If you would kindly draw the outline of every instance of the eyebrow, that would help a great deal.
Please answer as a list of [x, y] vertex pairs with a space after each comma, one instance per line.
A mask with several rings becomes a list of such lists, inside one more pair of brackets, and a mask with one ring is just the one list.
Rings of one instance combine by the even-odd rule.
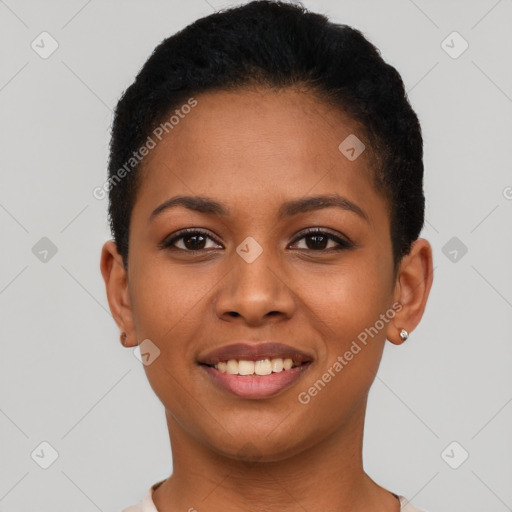
[[[282, 204], [278, 212], [278, 220], [311, 211], [332, 207], [336, 207], [346, 211], [350, 211], [356, 214], [365, 220], [369, 221], [367, 214], [356, 204], [337, 194], [325, 195], [310, 196], [298, 199], [288, 201]], [[200, 196], [185, 196], [181, 195], [170, 198], [155, 208], [150, 215], [149, 222], [166, 210], [179, 206], [208, 215], [214, 215], [222, 217], [227, 217], [231, 214], [228, 207], [221, 203], [208, 197]]]

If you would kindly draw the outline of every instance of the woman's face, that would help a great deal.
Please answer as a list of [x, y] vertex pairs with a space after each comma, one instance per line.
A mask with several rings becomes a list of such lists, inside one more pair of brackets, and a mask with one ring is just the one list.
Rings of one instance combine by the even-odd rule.
[[[171, 425], [214, 451], [234, 457], [249, 446], [255, 456], [276, 460], [311, 446], [362, 421], [368, 391], [379, 364], [386, 336], [398, 330], [394, 313], [395, 287], [387, 202], [373, 186], [367, 149], [354, 159], [361, 147], [339, 149], [339, 145], [351, 134], [366, 143], [364, 135], [353, 121], [307, 92], [242, 90], [235, 92], [214, 92], [196, 96], [197, 105], [172, 128], [144, 160], [144, 173], [131, 218], [128, 274], [128, 288], [136, 341], [150, 340], [161, 352], [145, 369], [150, 384], [165, 407]], [[287, 358], [300, 351], [304, 366], [267, 375], [232, 375], [222, 372], [222, 361]], [[154, 210], [174, 196], [207, 198], [220, 204], [225, 212], [221, 216], [215, 208], [197, 210], [180, 205]], [[300, 208], [300, 202], [319, 196], [338, 197], [339, 206], [316, 201]], [[173, 240], [173, 235], [186, 228], [207, 232]], [[259, 363], [260, 373], [279, 368], [280, 362]], [[265, 345], [260, 352], [250, 350], [266, 342], [286, 345], [291, 351]], [[234, 344], [250, 345], [228, 349], [210, 357], [212, 351]], [[251, 363], [242, 363], [238, 370], [251, 372]], [[221, 369], [205, 366], [219, 360]], [[304, 233], [317, 228], [322, 234]], [[297, 201], [298, 207], [284, 206]]]

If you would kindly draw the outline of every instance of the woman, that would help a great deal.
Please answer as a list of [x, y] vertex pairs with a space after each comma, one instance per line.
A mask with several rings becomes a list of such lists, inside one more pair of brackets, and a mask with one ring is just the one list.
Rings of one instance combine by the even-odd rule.
[[108, 186], [113, 240], [104, 244], [100, 264], [111, 310], [120, 330], [124, 347], [139, 347], [149, 383], [165, 408], [173, 459], [173, 475], [151, 486], [142, 502], [125, 510], [132, 512], [275, 510], [390, 512], [417, 510], [405, 499], [376, 484], [362, 469], [362, 442], [367, 396], [380, 362], [385, 341], [401, 345], [421, 320], [432, 283], [432, 252], [430, 244], [419, 236], [424, 220], [422, 137], [417, 117], [409, 104], [399, 74], [359, 32], [299, 7], [277, 2], [257, 1], [203, 18], [159, 44], [117, 105], [112, 134]]

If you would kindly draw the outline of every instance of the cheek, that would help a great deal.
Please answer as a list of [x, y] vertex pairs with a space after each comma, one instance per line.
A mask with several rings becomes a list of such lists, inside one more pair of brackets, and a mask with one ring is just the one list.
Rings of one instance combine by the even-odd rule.
[[391, 290], [391, 271], [378, 260], [360, 253], [354, 256], [345, 264], [308, 275], [307, 273], [297, 273], [296, 280], [296, 289], [300, 291], [305, 314], [310, 316], [311, 322], [315, 322], [325, 336], [325, 342], [329, 341], [337, 349], [342, 349], [346, 343], [355, 338], [366, 328], [372, 326], [388, 306]]
[[204, 306], [212, 286], [207, 273], [203, 273], [200, 280], [197, 276], [197, 272], [191, 267], [174, 267], [160, 259], [154, 259], [136, 267], [135, 278], [130, 284], [135, 325], [138, 339], [151, 338], [162, 342], [176, 338], [178, 330], [180, 337], [186, 337], [189, 326], [193, 324], [197, 325], [197, 314]]
[[319, 299], [317, 314], [321, 320], [318, 324], [318, 330], [322, 329], [323, 337], [323, 349], [314, 372], [306, 379], [297, 396], [298, 402], [303, 405], [311, 416], [325, 418], [323, 428], [326, 432], [336, 428], [343, 421], [361, 411], [380, 364], [385, 340], [385, 328], [373, 330], [382, 310], [381, 304], [371, 293], [367, 294], [360, 291], [363, 287], [361, 282], [356, 282], [359, 291], [347, 285], [335, 294], [330, 294], [330, 300], [326, 303], [321, 304]]
[[386, 329], [395, 312], [389, 312], [392, 284], [391, 262], [373, 255], [359, 253], [346, 264], [328, 272], [319, 273], [313, 277], [301, 277], [297, 289], [303, 289], [304, 313], [309, 316], [309, 321], [322, 336], [322, 344], [317, 371], [308, 380], [304, 400], [315, 397], [313, 407], [318, 407], [319, 415], [322, 407], [331, 407], [335, 404], [340, 418], [365, 398], [379, 366], [386, 337]]
[[196, 336], [200, 323], [199, 319], [211, 286], [206, 279], [193, 278], [192, 270], [174, 268], [168, 263], [148, 258], [142, 265], [133, 265], [134, 277], [130, 283], [132, 303], [137, 341], [148, 339], [159, 349], [151, 349], [159, 355], [149, 364], [143, 366], [149, 383], [156, 395], [168, 410], [179, 411], [182, 416], [190, 405], [190, 399], [187, 390], [192, 369], [195, 364], [194, 343], [190, 343]]

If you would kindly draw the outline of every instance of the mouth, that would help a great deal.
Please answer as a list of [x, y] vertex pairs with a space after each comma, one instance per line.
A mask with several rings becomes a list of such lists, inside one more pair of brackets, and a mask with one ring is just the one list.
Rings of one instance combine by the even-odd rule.
[[226, 373], [232, 375], [239, 375], [250, 376], [254, 375], [261, 376], [269, 375], [273, 373], [279, 373], [283, 371], [289, 371], [290, 369], [298, 367], [309, 363], [307, 362], [299, 362], [289, 358], [284, 359], [280, 358], [274, 358], [272, 359], [267, 358], [255, 361], [245, 360], [238, 360], [232, 359], [225, 361], [220, 361], [219, 363], [212, 365], [205, 365], [220, 371], [222, 373]]
[[274, 343], [260, 343], [256, 345], [250, 345], [241, 343], [220, 348], [199, 359], [198, 363], [214, 383], [223, 390], [242, 398], [253, 399], [269, 398], [278, 394], [295, 384], [313, 362], [313, 357], [286, 345]]

